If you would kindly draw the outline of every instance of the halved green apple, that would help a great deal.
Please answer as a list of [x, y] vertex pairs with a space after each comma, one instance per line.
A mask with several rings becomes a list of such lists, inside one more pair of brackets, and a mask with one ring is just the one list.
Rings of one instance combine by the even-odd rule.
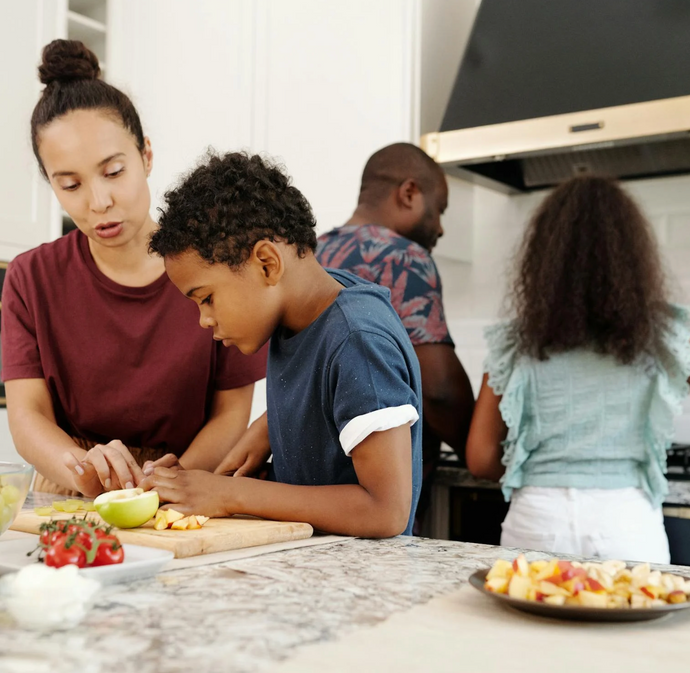
[[94, 500], [95, 509], [105, 522], [119, 528], [134, 528], [142, 525], [151, 519], [159, 508], [159, 497], [157, 491], [149, 491], [145, 492], [140, 488], [132, 488], [107, 492], [100, 495]]

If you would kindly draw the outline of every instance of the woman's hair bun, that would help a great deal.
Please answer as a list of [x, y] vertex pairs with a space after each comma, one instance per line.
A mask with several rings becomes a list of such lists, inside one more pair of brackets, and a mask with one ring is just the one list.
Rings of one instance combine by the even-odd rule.
[[98, 59], [95, 54], [84, 45], [81, 41], [57, 39], [48, 44], [43, 50], [42, 57], [42, 62], [38, 69], [40, 81], [47, 86], [56, 81], [67, 81], [97, 79], [100, 73], [100, 69]]

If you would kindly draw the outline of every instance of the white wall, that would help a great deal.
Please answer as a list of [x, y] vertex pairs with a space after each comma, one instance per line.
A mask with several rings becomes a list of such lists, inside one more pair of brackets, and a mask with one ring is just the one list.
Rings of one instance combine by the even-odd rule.
[[[424, 0], [421, 2], [420, 129], [422, 134], [439, 131], [442, 121], [480, 1], [475, 0]], [[445, 233], [439, 254], [458, 261], [471, 262], [473, 245], [474, 191], [472, 185], [453, 177], [449, 177], [449, 205], [444, 218]]]
[[312, 203], [321, 232], [341, 224], [355, 207], [361, 171], [368, 156], [383, 145], [416, 136], [417, 29], [415, 0], [350, 0], [346, 3], [325, 3], [320, 0], [202, 0], [193, 3], [186, 0], [111, 0], [109, 78], [133, 96], [155, 150], [155, 167], [150, 181], [156, 206], [164, 190], [211, 145], [221, 151], [241, 149], [267, 153], [284, 162], [296, 185]]
[[190, 169], [210, 144], [223, 151], [248, 145], [251, 137], [251, 104], [252, 16], [247, 16], [248, 2], [236, 0], [202, 0], [198, 2], [171, 0], [161, 3], [154, 0], [110, 0], [109, 8], [108, 80], [130, 95], [141, 116], [145, 133], [150, 137], [154, 153], [154, 165], [150, 180], [154, 210], [160, 204], [163, 193], [182, 173]]

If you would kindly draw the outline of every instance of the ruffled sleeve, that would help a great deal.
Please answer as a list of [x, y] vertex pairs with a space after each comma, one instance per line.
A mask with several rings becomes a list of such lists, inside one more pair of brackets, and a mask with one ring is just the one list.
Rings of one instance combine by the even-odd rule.
[[668, 492], [668, 486], [665, 476], [667, 451], [674, 439], [674, 417], [682, 412], [683, 401], [688, 394], [689, 388], [687, 381], [690, 376], [690, 313], [687, 308], [671, 304], [672, 316], [664, 341], [666, 352], [665, 357], [658, 363], [646, 429], [646, 443], [649, 451], [648, 460], [645, 466], [645, 480], [642, 486], [654, 505], [660, 506]]
[[488, 376], [488, 384], [496, 395], [501, 397], [499, 409], [509, 432], [503, 443], [503, 451], [502, 463], [507, 467], [500, 483], [505, 499], [509, 501], [513, 490], [522, 486], [523, 480], [522, 468], [530, 453], [526, 445], [525, 420], [525, 407], [528, 377], [524, 368], [519, 365], [518, 342], [514, 324], [509, 321], [486, 328], [484, 334], [490, 351], [484, 362], [484, 369]]

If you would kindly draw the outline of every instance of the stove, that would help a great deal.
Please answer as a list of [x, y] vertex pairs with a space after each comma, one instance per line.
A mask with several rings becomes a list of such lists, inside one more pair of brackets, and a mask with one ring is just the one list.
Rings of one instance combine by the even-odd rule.
[[667, 452], [667, 479], [678, 481], [690, 481], [690, 444], [676, 444], [675, 442]]
[[[674, 443], [667, 452], [667, 472], [666, 476], [669, 480], [678, 481], [690, 481], [690, 444]], [[464, 462], [460, 461], [455, 453], [447, 445], [442, 445], [439, 464], [448, 467], [464, 467]]]

